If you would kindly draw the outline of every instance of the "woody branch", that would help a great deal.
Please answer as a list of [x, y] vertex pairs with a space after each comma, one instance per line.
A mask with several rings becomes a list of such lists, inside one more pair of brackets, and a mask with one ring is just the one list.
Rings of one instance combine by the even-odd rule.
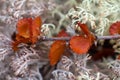
[[[51, 41], [60, 40], [64, 40], [68, 41], [72, 38], [70, 37], [54, 37], [50, 38], [43, 36], [45, 37], [41, 37], [40, 40], [43, 41]], [[111, 36], [96, 36], [96, 40], [100, 40], [103, 39], [103, 40], [110, 39], [119, 39], [120, 37], [120, 35], [115, 35]]]

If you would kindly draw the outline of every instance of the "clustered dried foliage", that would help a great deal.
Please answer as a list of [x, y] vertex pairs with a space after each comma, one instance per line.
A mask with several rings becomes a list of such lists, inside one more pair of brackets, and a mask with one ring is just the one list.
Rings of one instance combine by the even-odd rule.
[[[77, 54], [76, 51], [79, 53], [78, 48], [74, 48], [74, 40], [69, 43], [69, 41], [63, 41], [66, 45], [62, 48], [58, 45], [61, 45], [63, 43], [60, 41], [55, 42], [52, 40], [45, 40], [47, 41], [42, 40], [38, 40], [35, 44], [30, 46], [30, 45], [25, 43], [21, 43], [16, 47], [20, 48], [16, 51], [13, 50], [13, 46], [12, 43], [15, 36], [14, 33], [16, 32], [17, 28], [16, 27], [17, 23], [20, 19], [27, 18], [34, 18], [38, 16], [40, 16], [42, 20], [41, 31], [39, 31], [43, 34], [41, 35], [43, 39], [47, 37], [50, 39], [56, 35], [63, 29], [65, 29], [67, 33], [71, 36], [82, 34], [82, 29], [80, 29], [79, 25], [80, 24], [76, 25], [77, 22], [82, 22], [80, 23], [86, 24], [89, 29], [89, 34], [99, 36], [103, 36], [110, 35], [109, 32], [110, 25], [117, 22], [118, 21], [120, 21], [120, 0], [0, 0], [0, 80], [120, 80], [120, 55], [117, 60], [117, 55], [120, 54], [120, 48], [119, 50], [120, 43], [120, 39], [112, 40], [114, 39], [106, 40], [95, 40], [95, 44], [91, 41], [89, 52], [85, 51], [87, 53], [82, 54]], [[61, 51], [60, 52], [53, 49], [49, 55], [50, 50], [53, 46], [50, 45], [53, 43], [55, 47], [56, 46], [60, 47]], [[59, 53], [64, 52], [64, 54], [60, 55], [61, 56], [55, 54]], [[70, 49], [71, 45], [70, 44], [72, 44], [73, 51]], [[118, 26], [120, 26], [120, 22], [118, 22]], [[73, 39], [77, 38], [79, 39], [81, 38], [75, 37]], [[116, 33], [120, 33], [120, 29], [119, 31]], [[70, 47], [65, 47], [65, 46], [69, 46], [70, 45]], [[88, 36], [88, 34], [84, 33], [85, 34]], [[79, 44], [78, 42], [78, 46], [79, 48]], [[52, 61], [53, 59], [53, 62], [49, 62]], [[89, 38], [92, 39], [94, 38]], [[80, 47], [82, 46], [81, 44]]]

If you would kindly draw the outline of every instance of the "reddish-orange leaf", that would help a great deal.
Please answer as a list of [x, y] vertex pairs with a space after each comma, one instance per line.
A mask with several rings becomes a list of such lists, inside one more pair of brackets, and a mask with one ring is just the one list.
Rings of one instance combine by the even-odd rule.
[[18, 34], [23, 37], [25, 38], [29, 38], [30, 36], [30, 30], [29, 30], [32, 23], [32, 18], [24, 18], [20, 20], [19, 20], [17, 24], [17, 34]]
[[79, 22], [77, 22], [78, 25], [84, 33], [88, 36], [90, 33], [91, 35], [91, 33], [88, 28], [86, 24], [82, 24]]
[[66, 48], [66, 42], [61, 40], [62, 41], [55, 41], [52, 45], [50, 49], [49, 55], [50, 63], [52, 66], [56, 64], [59, 60], [64, 52]]
[[91, 33], [88, 28], [86, 24], [82, 24], [79, 22], [77, 23], [82, 30], [87, 36], [87, 37], [91, 40], [89, 41], [93, 43], [95, 39], [95, 36], [92, 34]]
[[86, 35], [88, 37], [91, 44], [92, 45], [95, 39], [95, 36], [92, 34], [91, 33], [88, 28], [86, 24], [82, 24], [79, 22], [77, 23], [82, 30]]
[[15, 39], [15, 40], [12, 45], [13, 45], [13, 49], [16, 50], [18, 45], [21, 43], [32, 43], [32, 44], [36, 42], [38, 37], [39, 36], [41, 32], [40, 31], [41, 24], [42, 22], [40, 18], [41, 17], [36, 17], [35, 19], [29, 18], [24, 18], [19, 20], [17, 24], [17, 33]]
[[32, 21], [32, 25], [30, 29], [31, 38], [30, 38], [32, 43], [34, 43], [38, 40], [37, 39], [41, 32], [40, 31], [42, 22], [40, 18], [41, 17], [37, 17]]
[[[62, 40], [57, 40], [59, 41], [55, 41], [52, 45], [50, 49], [49, 55], [50, 63], [52, 66], [56, 64], [59, 60], [63, 54], [66, 48], [66, 41]], [[67, 37], [69, 35], [63, 30], [60, 32], [59, 32], [58, 36], [61, 37]]]
[[109, 29], [109, 32], [111, 35], [120, 34], [120, 21], [116, 21], [118, 22], [112, 24]]
[[58, 35], [58, 37], [68, 37], [69, 36], [66, 32], [65, 30], [61, 30]]
[[40, 29], [42, 21], [41, 21], [40, 17], [36, 17], [36, 18], [32, 20], [32, 18], [24, 18], [18, 21], [17, 25], [17, 29], [18, 33], [16, 34], [18, 34], [22, 37], [27, 38], [29, 38], [33, 44], [34, 43], [37, 41], [37, 37], [38, 37], [40, 33]]
[[70, 41], [70, 48], [75, 52], [78, 54], [85, 54], [89, 49], [91, 45], [91, 41], [90, 43], [89, 38], [85, 37], [81, 35], [79, 36], [73, 36]]
[[79, 22], [77, 22], [78, 25], [84, 33], [85, 33], [86, 37], [84, 35], [74, 36], [71, 38], [70, 43], [70, 48], [75, 52], [78, 54], [83, 54], [87, 52], [88, 51], [90, 47], [93, 43], [95, 39], [95, 38], [93, 34], [92, 35], [88, 28], [86, 24], [82, 24]]
[[16, 50], [17, 52], [18, 48], [17, 46], [21, 43], [30, 43], [30, 39], [29, 38], [25, 38], [17, 34], [16, 35], [16, 39], [13, 43], [12, 41], [12, 47], [15, 52]]
[[29, 38], [25, 38], [21, 36], [18, 34], [16, 34], [16, 41], [20, 42], [21, 43], [31, 43]]

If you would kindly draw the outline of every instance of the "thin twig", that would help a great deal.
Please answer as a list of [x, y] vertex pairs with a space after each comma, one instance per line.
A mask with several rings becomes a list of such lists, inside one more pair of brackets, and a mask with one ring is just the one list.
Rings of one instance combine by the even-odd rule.
[[[60, 40], [64, 40], [68, 41], [72, 38], [70, 37], [54, 37], [50, 38], [46, 37], [41, 37], [41, 39], [39, 40], [44, 41], [51, 41]], [[115, 35], [111, 36], [96, 36], [96, 40], [97, 40], [106, 39], [104, 40], [109, 39], [119, 39], [120, 37], [120, 35]]]
[[46, 37], [42, 37], [41, 40], [44, 41], [49, 41], [60, 40], [64, 40], [69, 41], [71, 37], [54, 37], [50, 38]]
[[114, 35], [112, 36], [97, 36], [97, 40], [104, 39], [119, 39], [120, 37], [120, 35]]

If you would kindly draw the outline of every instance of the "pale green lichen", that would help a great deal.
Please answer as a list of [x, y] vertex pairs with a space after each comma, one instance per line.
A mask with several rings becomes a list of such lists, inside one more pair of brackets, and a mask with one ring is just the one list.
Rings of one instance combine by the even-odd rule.
[[73, 10], [73, 8], [68, 12], [68, 16], [70, 16], [72, 20], [72, 24], [75, 24], [76, 21], [81, 21], [79, 22], [85, 23], [90, 22], [90, 27], [93, 28], [94, 28], [96, 35], [105, 35], [109, 33], [105, 30], [110, 26], [110, 24], [119, 20], [120, 20], [119, 14], [120, 10], [120, 5], [118, 4], [120, 1], [118, 0], [113, 0], [115, 1], [111, 0], [112, 1], [104, 0], [96, 0], [98, 1], [92, 0], [83, 0], [81, 4], [77, 5]]

